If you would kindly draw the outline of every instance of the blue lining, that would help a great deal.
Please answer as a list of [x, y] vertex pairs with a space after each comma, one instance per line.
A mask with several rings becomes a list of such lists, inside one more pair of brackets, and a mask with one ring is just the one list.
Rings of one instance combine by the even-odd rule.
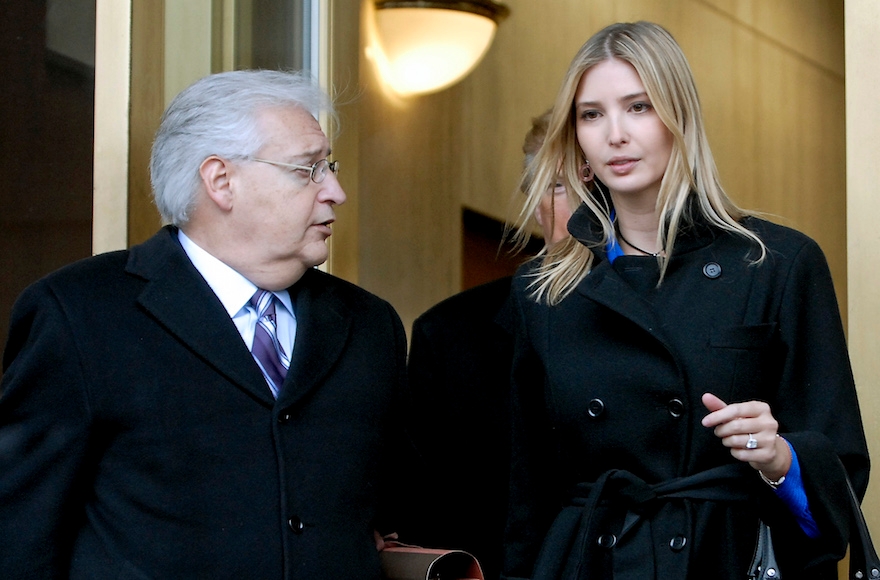
[[[605, 246], [606, 257], [609, 263], [613, 263], [616, 258], [623, 255], [623, 251], [616, 239], [616, 237], [611, 237]], [[609, 218], [613, 224], [615, 220], [616, 216], [615, 210], [612, 208]]]
[[791, 452], [792, 459], [790, 468], [783, 482], [774, 490], [776, 494], [787, 506], [806, 535], [812, 539], [818, 538], [821, 534], [809, 508], [808, 500], [802, 478], [797, 455], [792, 445], [786, 440]]

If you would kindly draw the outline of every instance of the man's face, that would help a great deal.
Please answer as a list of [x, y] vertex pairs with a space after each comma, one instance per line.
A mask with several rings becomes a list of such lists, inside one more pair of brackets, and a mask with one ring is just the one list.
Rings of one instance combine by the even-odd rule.
[[[302, 272], [325, 261], [328, 255], [326, 241], [331, 234], [330, 224], [335, 220], [334, 206], [345, 202], [346, 196], [334, 174], [328, 170], [320, 185], [311, 180], [307, 169], [291, 169], [251, 160], [238, 162], [239, 168], [234, 177], [235, 203], [232, 213], [235, 235], [245, 245], [249, 267], [266, 272]], [[263, 109], [258, 116], [258, 125], [265, 140], [263, 146], [253, 157], [288, 164], [311, 166], [330, 154], [329, 143], [318, 122], [305, 110], [295, 107]]]
[[561, 179], [557, 178], [556, 182], [546, 190], [538, 206], [535, 210], [535, 217], [542, 230], [546, 246], [555, 244], [569, 236], [567, 224], [572, 214], [572, 209], [567, 190]]

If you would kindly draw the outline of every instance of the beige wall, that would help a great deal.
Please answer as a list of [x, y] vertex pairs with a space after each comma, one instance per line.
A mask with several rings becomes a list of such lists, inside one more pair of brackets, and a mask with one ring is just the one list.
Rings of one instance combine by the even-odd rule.
[[[877, 226], [877, 218], [880, 214], [880, 197], [877, 192], [880, 174], [880, 78], [877, 60], [880, 53], [880, 5], [874, 0], [847, 0], [846, 4], [847, 148], [847, 174], [849, 293], [849, 347], [870, 449], [874, 454], [874, 466], [878, 464], [876, 443], [880, 437], [880, 326], [880, 230]], [[874, 531], [875, 542], [880, 540], [880, 486], [875, 468], [868, 494], [863, 504], [870, 528]]]
[[[427, 307], [460, 289], [460, 210], [463, 205], [502, 220], [511, 216], [511, 199], [521, 167], [521, 143], [531, 118], [551, 104], [570, 59], [590, 34], [613, 21], [645, 19], [662, 23], [676, 36], [690, 59], [702, 97], [709, 132], [722, 178], [731, 195], [744, 207], [766, 212], [776, 221], [801, 229], [818, 240], [828, 257], [845, 313], [846, 287], [843, 1], [757, 0], [637, 0], [621, 1], [555, 0], [551, 11], [543, 1], [506, 0], [512, 14], [500, 27], [491, 51], [477, 69], [460, 84], [438, 94], [401, 100], [386, 95], [371, 63], [361, 52], [359, 73], [350, 59], [347, 79], [359, 78], [360, 97], [348, 106], [349, 118], [357, 117], [359, 141], [358, 177], [347, 175], [358, 192], [358, 264], [348, 269], [362, 285], [393, 302], [407, 325]], [[371, 16], [370, 2], [362, 3], [362, 26]]]
[[[815, 237], [827, 253], [843, 307], [846, 313], [843, 0], [773, 0], [632, 0], [609, 3], [603, 0], [554, 0], [553, 10], [533, 0], [506, 0], [511, 10], [484, 62], [461, 84], [434, 95], [399, 100], [386, 92], [365, 50], [369, 43], [372, 2], [330, 2], [332, 47], [331, 72], [342, 115], [341, 133], [334, 146], [343, 168], [341, 178], [350, 200], [341, 210], [333, 241], [332, 270], [392, 301], [407, 325], [422, 311], [461, 288], [461, 207], [467, 207], [503, 220], [512, 216], [512, 199], [521, 165], [521, 142], [530, 120], [550, 104], [571, 57], [592, 31], [617, 20], [650, 19], [666, 25], [681, 42], [691, 61], [703, 99], [708, 128], [722, 176], [732, 196], [744, 207], [760, 210]], [[157, 57], [156, 44], [168, 36], [161, 13], [142, 1], [133, 1], [132, 75], [128, 242], [146, 238], [158, 225], [145, 171], [151, 139], [169, 84], [168, 71], [185, 65]]]

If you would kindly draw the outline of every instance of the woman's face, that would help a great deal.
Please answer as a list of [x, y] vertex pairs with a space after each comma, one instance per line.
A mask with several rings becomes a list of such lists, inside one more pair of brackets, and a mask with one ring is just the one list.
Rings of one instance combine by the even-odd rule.
[[608, 59], [588, 69], [581, 78], [575, 95], [576, 129], [578, 143], [597, 176], [609, 189], [614, 197], [625, 196], [636, 202], [639, 197], [650, 203], [655, 201], [672, 151], [673, 137], [657, 114], [634, 67], [623, 60]]

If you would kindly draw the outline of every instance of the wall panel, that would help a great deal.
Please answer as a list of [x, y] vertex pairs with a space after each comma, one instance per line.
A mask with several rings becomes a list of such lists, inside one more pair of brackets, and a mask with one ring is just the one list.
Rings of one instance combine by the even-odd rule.
[[[877, 296], [880, 285], [880, 230], [877, 226], [877, 219], [880, 214], [880, 196], [876, 193], [880, 179], [880, 102], [877, 97], [880, 86], [880, 70], [877, 66], [877, 56], [880, 51], [880, 4], [873, 0], [846, 0], [846, 62], [847, 86], [846, 107], [848, 112], [847, 127], [848, 224], [849, 296], [850, 323], [848, 335], [854, 374], [858, 388], [869, 446], [877, 466], [877, 443], [880, 439], [880, 342], [880, 301]], [[876, 543], [880, 538], [880, 490], [876, 467], [863, 506]]]
[[[359, 127], [357, 191], [358, 258], [353, 270], [362, 285], [393, 302], [407, 325], [430, 305], [460, 289], [460, 213], [463, 206], [503, 221], [512, 217], [522, 160], [521, 143], [531, 118], [553, 103], [560, 81], [574, 53], [593, 32], [613, 21], [647, 19], [662, 23], [678, 38], [691, 62], [702, 97], [708, 130], [722, 178], [732, 197], [745, 207], [766, 212], [771, 219], [801, 229], [818, 240], [828, 257], [843, 308], [846, 313], [846, 213], [844, 155], [843, 0], [818, 0], [806, 3], [796, 0], [622, 0], [618, 1], [558, 0], [551, 4], [526, 0], [505, 0], [511, 10], [484, 61], [461, 83], [441, 93], [402, 100], [386, 95], [369, 58], [360, 61], [360, 96], [351, 108]], [[371, 2], [364, 0], [361, 18], [370, 19]]]
[[542, 4], [522, 0], [509, 2], [513, 15], [501, 25], [494, 46], [478, 69], [458, 86], [444, 93], [457, 102], [461, 117], [461, 203], [499, 219], [509, 219], [511, 200], [521, 166], [520, 145], [530, 119], [551, 103], [572, 56], [593, 31], [616, 20], [652, 19], [666, 26], [681, 43], [693, 67], [704, 108], [707, 128], [722, 178], [731, 196], [742, 206], [768, 213], [768, 218], [802, 230], [817, 239], [829, 257], [844, 313], [846, 293], [843, 102], [842, 1], [806, 2], [785, 1], [780, 3], [703, 1], [558, 2], [551, 12]]

